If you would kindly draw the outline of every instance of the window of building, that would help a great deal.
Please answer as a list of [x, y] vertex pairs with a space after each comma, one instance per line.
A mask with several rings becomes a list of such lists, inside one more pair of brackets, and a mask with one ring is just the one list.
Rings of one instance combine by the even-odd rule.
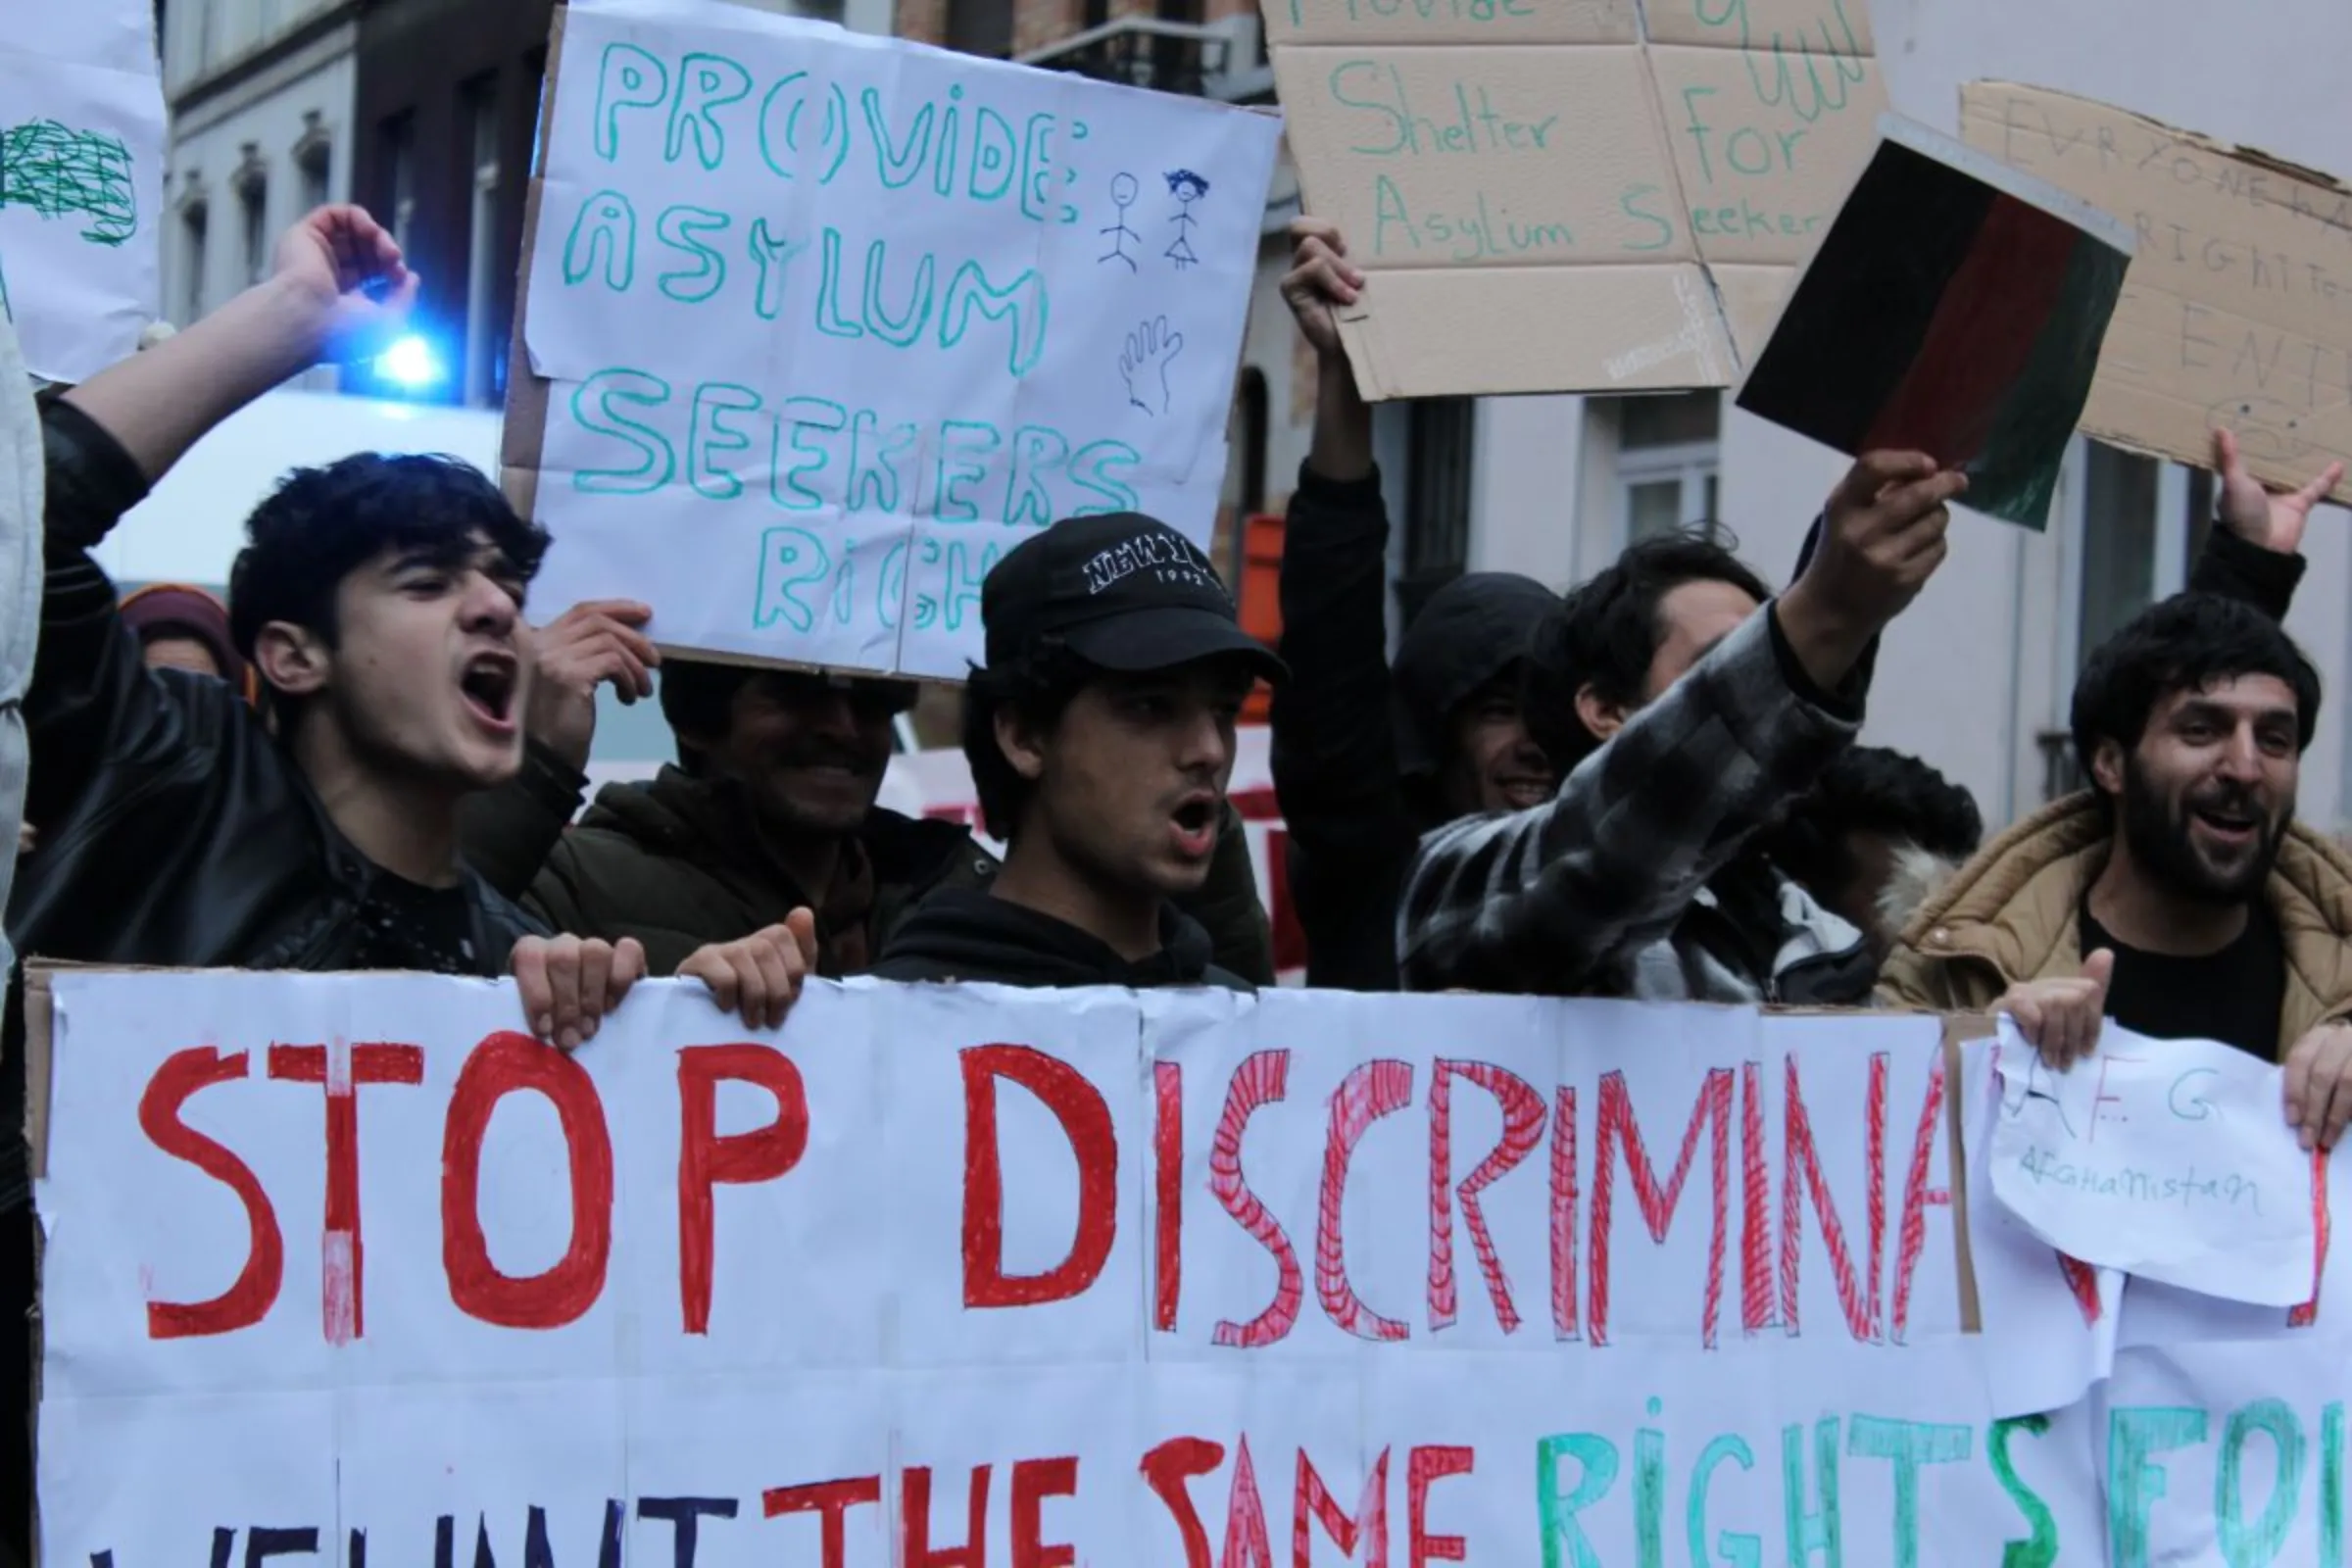
[[1433, 591], [1461, 574], [1467, 566], [1475, 443], [1476, 400], [1471, 398], [1436, 398], [1413, 401], [1408, 407], [1406, 490], [1403, 538], [1404, 558], [1398, 587], [1400, 607], [1408, 622]]
[[330, 174], [332, 144], [319, 111], [311, 110], [304, 113], [304, 130], [290, 150], [291, 160], [297, 172], [302, 214], [308, 214], [331, 200]]
[[1006, 58], [1011, 53], [1013, 34], [1013, 9], [1011, 0], [948, 0], [947, 47], [967, 53], [995, 58]]
[[191, 174], [188, 195], [182, 200], [180, 228], [182, 259], [179, 323], [184, 326], [197, 320], [204, 314], [208, 207]]
[[2098, 646], [2155, 599], [2157, 591], [2159, 462], [2091, 441], [2084, 444], [2082, 497], [2083, 505], [2079, 598], [2078, 670]]
[[494, 404], [503, 396], [506, 342], [500, 311], [499, 193], [501, 177], [497, 79], [491, 74], [466, 85], [464, 98], [471, 144], [471, 194], [468, 215], [468, 267], [466, 287], [465, 398], [476, 406]]
[[241, 172], [236, 190], [239, 214], [242, 276], [247, 287], [259, 283], [269, 273], [270, 245], [267, 199], [268, 183], [258, 165], [258, 159], [249, 156], [246, 169]]
[[1716, 524], [1720, 443], [1721, 394], [1712, 390], [1610, 399], [1618, 429], [1615, 473], [1618, 536], [1629, 543], [1696, 523]]
[[390, 193], [390, 225], [395, 242], [406, 250], [412, 245], [416, 201], [416, 178], [414, 115], [406, 112], [386, 122], [382, 129], [383, 185]]

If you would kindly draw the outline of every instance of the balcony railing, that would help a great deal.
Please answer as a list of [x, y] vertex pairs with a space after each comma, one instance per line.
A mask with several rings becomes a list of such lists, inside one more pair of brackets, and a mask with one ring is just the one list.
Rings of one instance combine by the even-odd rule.
[[1227, 96], [1218, 89], [1235, 68], [1247, 64], [1236, 47], [1237, 35], [1229, 26], [1208, 26], [1138, 17], [1118, 19], [1090, 28], [1020, 57], [1021, 63], [1128, 85], [1194, 96]]

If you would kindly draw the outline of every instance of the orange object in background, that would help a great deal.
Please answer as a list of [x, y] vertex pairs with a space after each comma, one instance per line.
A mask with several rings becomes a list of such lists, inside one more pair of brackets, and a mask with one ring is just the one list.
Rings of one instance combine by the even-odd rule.
[[[1279, 574], [1284, 543], [1285, 518], [1279, 514], [1261, 514], [1249, 516], [1243, 523], [1242, 554], [1237, 610], [1242, 630], [1278, 652], [1282, 629], [1279, 596]], [[1266, 723], [1270, 708], [1271, 688], [1261, 682], [1254, 687], [1241, 715], [1244, 723]]]

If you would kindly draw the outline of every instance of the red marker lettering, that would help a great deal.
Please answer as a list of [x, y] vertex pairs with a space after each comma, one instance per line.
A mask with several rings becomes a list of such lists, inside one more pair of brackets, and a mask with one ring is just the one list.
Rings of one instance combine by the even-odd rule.
[[[601, 1295], [611, 1250], [613, 1169], [612, 1151], [600, 1098], [586, 1072], [570, 1056], [517, 1032], [490, 1034], [469, 1055], [454, 1089], [445, 1126], [442, 1194], [444, 1262], [455, 1305], [479, 1320], [510, 1328], [550, 1329], [583, 1316]], [[546, 1096], [558, 1112], [567, 1150], [571, 1210], [570, 1239], [564, 1258], [543, 1274], [522, 1279], [504, 1275], [490, 1257], [479, 1214], [479, 1176], [484, 1135], [494, 1107], [507, 1094], [528, 1090]]]
[[274, 1080], [320, 1084], [324, 1091], [326, 1166], [321, 1262], [322, 1327], [329, 1344], [344, 1345], [364, 1334], [364, 1250], [359, 1169], [358, 1087], [364, 1084], [420, 1085], [422, 1081], [423, 1051], [415, 1045], [368, 1044], [347, 1047], [339, 1043], [335, 1047], [271, 1045], [268, 1056], [269, 1076]]
[[[1075, 1068], [1029, 1047], [994, 1044], [961, 1052], [966, 1119], [965, 1168], [962, 1233], [964, 1305], [973, 1308], [1027, 1306], [1075, 1298], [1093, 1285], [1106, 1262], [1115, 1237], [1118, 1151], [1110, 1110], [1099, 1092]], [[1061, 1263], [1039, 1275], [1013, 1277], [1003, 1272], [1004, 1209], [1002, 1153], [999, 1146], [996, 1096], [999, 1077], [1021, 1084], [1055, 1115], [1076, 1158], [1080, 1182], [1078, 1221], [1071, 1247]]]
[[[803, 1080], [796, 1066], [782, 1054], [766, 1046], [747, 1043], [680, 1049], [677, 1071], [681, 1110], [681, 1139], [678, 1183], [680, 1284], [684, 1332], [697, 1335], [708, 1333], [714, 1267], [713, 1187], [718, 1183], [747, 1184], [776, 1180], [791, 1170], [805, 1154], [808, 1138], [808, 1116]], [[755, 1131], [721, 1137], [715, 1132], [717, 1085], [723, 1081], [750, 1083], [768, 1091], [777, 1103], [776, 1118]]]
[[248, 1076], [249, 1054], [243, 1051], [224, 1057], [213, 1048], [194, 1048], [176, 1053], [163, 1061], [142, 1096], [138, 1114], [141, 1128], [160, 1152], [192, 1164], [234, 1192], [247, 1212], [250, 1240], [246, 1261], [227, 1291], [209, 1300], [195, 1303], [148, 1302], [149, 1337], [156, 1340], [226, 1334], [260, 1323], [274, 1303], [282, 1282], [283, 1242], [272, 1204], [251, 1167], [223, 1146], [181, 1121], [180, 1109], [199, 1090]]

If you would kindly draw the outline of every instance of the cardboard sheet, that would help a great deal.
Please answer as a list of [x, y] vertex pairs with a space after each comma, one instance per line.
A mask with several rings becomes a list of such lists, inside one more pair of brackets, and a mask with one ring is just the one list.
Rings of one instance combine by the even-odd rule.
[[[2138, 243], [2082, 423], [2083, 432], [2116, 445], [2200, 466], [2210, 463], [2210, 431], [2223, 423], [2236, 430], [2250, 470], [2272, 486], [2300, 487], [2335, 458], [2352, 462], [2352, 190], [2339, 180], [2097, 102], [2033, 86], [1981, 81], [1962, 91], [1962, 123], [1967, 142], [2095, 204], [2135, 227]], [[2334, 491], [2334, 500], [2352, 503], [2352, 477]]]
[[1886, 104], [1864, 8], [1850, 0], [1671, 0], [1646, 8], [1647, 37], [1632, 3], [1541, 4], [1536, 0], [1264, 0], [1273, 61], [1308, 212], [1337, 223], [1372, 283], [1340, 324], [1359, 384], [1371, 399], [1488, 393], [1659, 390], [1731, 385], [1768, 333], [1799, 264], [1875, 146], [1875, 122]]

